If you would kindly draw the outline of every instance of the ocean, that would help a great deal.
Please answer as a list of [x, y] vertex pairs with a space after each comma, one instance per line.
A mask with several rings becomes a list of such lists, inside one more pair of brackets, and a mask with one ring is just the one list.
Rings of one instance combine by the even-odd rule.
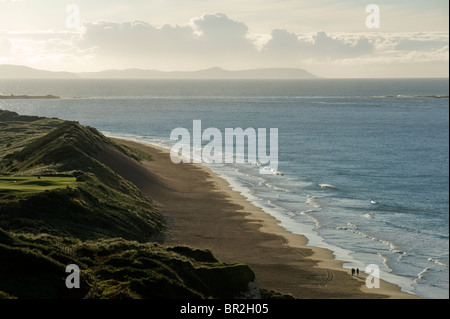
[[[171, 130], [179, 127], [192, 131], [193, 120], [201, 120], [203, 130], [210, 127], [224, 132], [226, 128], [278, 128], [278, 174], [261, 174], [256, 163], [232, 164], [205, 164], [229, 181], [233, 188], [280, 221], [281, 225], [291, 232], [306, 235], [310, 245], [331, 249], [337, 259], [345, 260], [344, 268], [359, 267], [363, 272], [368, 265], [378, 265], [381, 279], [398, 284], [403, 290], [428, 298], [449, 298], [449, 79], [318, 79], [291, 81], [263, 81], [87, 80], [0, 80], [0, 94], [57, 95], [63, 98], [55, 100], [0, 100], [0, 109], [14, 111], [24, 115], [37, 115], [72, 120], [94, 127], [109, 136], [128, 138], [169, 148], [177, 141], [170, 141]], [[194, 145], [197, 151], [209, 141], [204, 141], [203, 145]]]

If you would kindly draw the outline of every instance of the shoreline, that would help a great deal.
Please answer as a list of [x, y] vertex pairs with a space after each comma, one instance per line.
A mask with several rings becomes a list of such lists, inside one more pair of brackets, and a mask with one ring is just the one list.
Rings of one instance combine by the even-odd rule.
[[308, 245], [308, 239], [303, 235], [291, 233], [281, 226], [278, 220], [249, 201], [241, 193], [234, 191], [226, 180], [208, 168], [200, 164], [172, 164], [169, 155], [170, 150], [147, 143], [121, 138], [109, 137], [119, 143], [135, 147], [151, 155], [154, 161], [143, 161], [142, 166], [148, 171], [140, 176], [129, 176], [125, 169], [116, 172], [133, 182], [154, 201], [154, 205], [168, 218], [168, 235], [163, 243], [167, 245], [183, 245], [210, 250], [218, 260], [233, 263], [244, 263], [250, 266], [255, 273], [259, 288], [278, 291], [285, 294], [290, 294], [297, 298], [316, 299], [344, 298], [353, 299], [422, 299], [422, 297], [403, 291], [395, 284], [380, 280], [380, 288], [368, 289], [365, 284], [366, 274], [361, 271], [359, 276], [352, 276], [349, 269], [342, 268], [345, 261], [335, 259], [332, 250]]

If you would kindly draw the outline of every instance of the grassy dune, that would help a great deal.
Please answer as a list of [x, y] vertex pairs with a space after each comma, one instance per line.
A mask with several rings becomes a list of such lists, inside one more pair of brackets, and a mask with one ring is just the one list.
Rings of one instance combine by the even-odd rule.
[[[141, 192], [138, 187], [118, 174], [124, 167], [130, 170], [137, 168], [144, 155], [140, 151], [119, 145], [108, 139], [93, 128], [85, 127], [77, 123], [45, 118], [22, 116], [12, 112], [0, 110], [0, 298], [229, 298], [241, 296], [255, 278], [253, 271], [246, 265], [221, 263], [214, 258], [210, 252], [187, 247], [167, 247], [159, 243], [165, 236], [165, 217], [152, 205], [152, 200]], [[67, 289], [65, 285], [65, 265], [77, 264], [81, 271], [81, 289]]]
[[[35, 235], [10, 233], [0, 229], [0, 298], [44, 298], [48, 299], [69, 298], [113, 299], [188, 298], [229, 298], [237, 296], [247, 288], [247, 283], [254, 280], [254, 274], [248, 266], [240, 264], [227, 264], [218, 262], [209, 252], [185, 247], [165, 247], [156, 243], [139, 243], [118, 238], [92, 241], [82, 241], [72, 238], [68, 239], [46, 234]], [[66, 289], [65, 284], [65, 267], [69, 264], [76, 264], [81, 268], [80, 289]]]

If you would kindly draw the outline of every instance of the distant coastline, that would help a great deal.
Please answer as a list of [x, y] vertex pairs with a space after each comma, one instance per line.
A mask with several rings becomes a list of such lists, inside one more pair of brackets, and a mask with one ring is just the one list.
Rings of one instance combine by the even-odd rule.
[[12, 95], [0, 95], [0, 99], [57, 99], [61, 98], [59, 96], [51, 95], [40, 96], [22, 95], [16, 95], [10, 94]]
[[219, 67], [214, 67], [206, 69], [191, 71], [167, 71], [136, 69], [125, 69], [121, 70], [115, 69], [96, 72], [83, 72], [79, 73], [65, 72], [58, 72], [35, 69], [29, 67], [18, 65], [0, 65], [0, 79], [179, 79], [185, 79], [189, 80], [198, 79], [275, 79], [314, 79], [319, 77], [303, 69], [295, 68], [267, 68], [240, 70], [226, 70]]

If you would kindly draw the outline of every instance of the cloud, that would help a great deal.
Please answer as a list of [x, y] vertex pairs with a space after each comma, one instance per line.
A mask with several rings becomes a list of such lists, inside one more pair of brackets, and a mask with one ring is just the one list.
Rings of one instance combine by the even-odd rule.
[[78, 44], [81, 48], [96, 48], [101, 52], [107, 52], [114, 55], [119, 55], [124, 54], [132, 56], [146, 55], [156, 51], [166, 51], [172, 49], [179, 48], [183, 50], [187, 50], [187, 44], [192, 42], [194, 36], [191, 28], [165, 25], [159, 28], [153, 26], [145, 22], [139, 21], [116, 23], [103, 21], [92, 23], [86, 23], [84, 26], [85, 30]]
[[374, 48], [373, 43], [364, 36], [360, 35], [350, 39], [335, 37], [328, 36], [325, 32], [318, 32], [313, 39], [312, 50], [314, 54], [320, 52], [327, 56], [332, 57], [350, 57], [359, 56], [372, 53]]
[[215, 41], [220, 39], [221, 41], [238, 40], [244, 39], [248, 32], [248, 27], [243, 23], [232, 20], [228, 18], [225, 14], [221, 13], [217, 13], [213, 14], [205, 14], [199, 18], [195, 18], [191, 20], [192, 25], [199, 30], [202, 35], [207, 40], [211, 41]]
[[215, 14], [206, 14], [198, 18], [192, 19], [190, 24], [185, 26], [178, 26], [164, 25], [160, 27], [156, 27], [148, 23], [141, 21], [118, 23], [103, 21], [84, 24], [84, 32], [77, 45], [84, 49], [93, 49], [100, 55], [111, 61], [116, 60], [116, 65], [134, 67], [148, 67], [152, 65], [157, 68], [161, 66], [173, 65], [177, 69], [183, 63], [192, 67], [206, 67], [206, 63], [212, 65], [231, 66], [233, 61], [244, 56], [248, 58], [252, 54], [256, 54], [257, 50], [252, 40], [248, 37], [248, 27], [243, 23], [232, 20], [222, 13]]
[[166, 25], [156, 26], [144, 21], [113, 22], [109, 21], [85, 22], [81, 31], [55, 30], [11, 32], [0, 32], [0, 60], [9, 63], [23, 64], [46, 69], [74, 71], [92, 71], [123, 68], [137, 68], [167, 70], [193, 70], [218, 66], [229, 69], [239, 69], [269, 67], [289, 67], [304, 68], [321, 76], [339, 76], [333, 70], [339, 70], [345, 78], [347, 67], [348, 74], [369, 76], [364, 70], [376, 70], [377, 66], [390, 66], [393, 70], [398, 66], [422, 63], [420, 74], [426, 72], [426, 63], [434, 64], [431, 72], [436, 75], [437, 65], [448, 66], [448, 32], [383, 33], [379, 32], [351, 33], [335, 33], [320, 31], [305, 33], [295, 33], [285, 28], [276, 28], [268, 34], [256, 34], [243, 22], [237, 21], [222, 13], [214, 13], [192, 18], [187, 25]]
[[407, 51], [421, 51], [435, 49], [439, 49], [444, 47], [447, 45], [448, 47], [448, 41], [436, 40], [407, 39], [403, 39], [397, 43], [395, 47], [396, 50]]
[[286, 30], [273, 30], [272, 37], [263, 48], [267, 53], [296, 56], [303, 58], [308, 58], [313, 57], [321, 59], [326, 58], [331, 58], [354, 57], [372, 53], [374, 49], [373, 43], [367, 38], [361, 35], [354, 36], [350, 38], [337, 36], [333, 37], [322, 31], [306, 37], [304, 35], [301, 39], [296, 35]]
[[7, 38], [1, 37], [0, 38], [0, 57], [7, 57], [11, 56], [12, 52], [12, 46], [11, 42]]
[[295, 53], [301, 50], [303, 46], [302, 42], [299, 39], [295, 34], [283, 29], [276, 29], [271, 32], [271, 38], [266, 44], [263, 49], [264, 50], [269, 52], [288, 53]]
[[68, 34], [64, 32], [53, 32], [49, 31], [31, 32], [26, 32], [15, 32], [0, 34], [0, 59], [1, 63], [18, 64], [39, 67], [51, 70], [60, 70], [65, 68], [69, 68], [76, 70], [77, 66], [82, 65], [92, 57], [92, 49], [84, 50], [80, 49], [76, 44], [77, 37], [72, 34]]

